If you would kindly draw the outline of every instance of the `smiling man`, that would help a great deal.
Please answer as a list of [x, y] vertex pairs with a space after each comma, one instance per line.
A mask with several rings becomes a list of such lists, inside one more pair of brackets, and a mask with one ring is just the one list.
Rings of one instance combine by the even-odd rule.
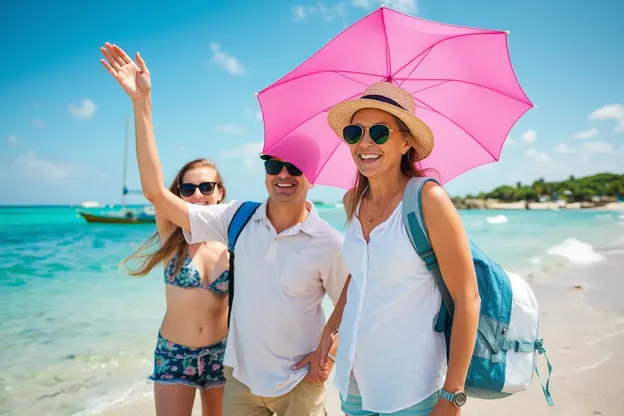
[[[269, 196], [257, 209], [241, 233], [236, 245], [234, 264], [236, 273], [229, 334], [224, 360], [226, 383], [224, 395], [224, 414], [228, 416], [271, 416], [326, 415], [324, 383], [334, 362], [328, 359], [328, 366], [321, 368], [315, 350], [325, 323], [322, 302], [326, 293], [336, 303], [348, 274], [341, 255], [343, 236], [318, 216], [314, 206], [306, 197], [311, 184], [301, 170], [292, 163], [267, 155], [262, 155], [266, 172], [265, 183]], [[208, 206], [188, 206], [190, 231], [185, 233], [187, 240], [193, 243], [212, 240], [228, 243], [228, 226], [243, 201], [234, 201], [227, 204]], [[307, 156], [301, 152], [302, 164]]]

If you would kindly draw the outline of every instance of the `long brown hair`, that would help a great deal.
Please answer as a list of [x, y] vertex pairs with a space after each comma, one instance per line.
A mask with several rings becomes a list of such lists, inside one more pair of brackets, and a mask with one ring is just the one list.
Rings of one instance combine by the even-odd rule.
[[[149, 273], [152, 269], [166, 258], [175, 254], [179, 255], [175, 263], [174, 274], [178, 273], [182, 267], [188, 247], [181, 228], [177, 226], [172, 233], [163, 243], [160, 239], [157, 231], [131, 255], [124, 259], [120, 264], [120, 268], [132, 258], [144, 260], [142, 264], [137, 270], [127, 270], [131, 276], [144, 276]], [[206, 159], [196, 159], [185, 164], [177, 174], [169, 189], [174, 194], [179, 197], [181, 196], [178, 186], [180, 185], [185, 174], [190, 170], [197, 168], [213, 168], [216, 172], [216, 180], [218, 189], [222, 191], [222, 199], [217, 203], [222, 203], [226, 197], [226, 190], [221, 176], [214, 163]], [[159, 243], [162, 244], [155, 251], [149, 250]]]
[[[347, 202], [346, 208], [347, 218], [347, 222], [351, 222], [355, 215], [358, 204], [369, 184], [368, 178], [358, 171], [350, 199]], [[403, 174], [407, 177], [422, 177], [430, 174], [429, 169], [421, 170], [418, 166], [417, 154], [414, 147], [410, 147], [408, 151], [401, 157], [400, 167]], [[408, 141], [414, 145], [416, 144], [414, 139], [405, 123], [397, 117], [393, 116], [396, 122], [399, 131], [403, 133]]]

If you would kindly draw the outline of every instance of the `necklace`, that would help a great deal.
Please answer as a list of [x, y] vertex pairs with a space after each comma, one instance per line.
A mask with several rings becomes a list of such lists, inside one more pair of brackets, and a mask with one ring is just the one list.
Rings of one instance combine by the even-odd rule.
[[397, 189], [385, 203], [382, 208], [378, 214], [375, 218], [371, 218], [370, 213], [370, 199], [367, 203], [368, 212], [367, 212], [369, 220], [369, 223], [373, 223], [372, 222], [377, 220], [383, 212], [388, 204], [399, 191], [401, 189], [401, 185]]

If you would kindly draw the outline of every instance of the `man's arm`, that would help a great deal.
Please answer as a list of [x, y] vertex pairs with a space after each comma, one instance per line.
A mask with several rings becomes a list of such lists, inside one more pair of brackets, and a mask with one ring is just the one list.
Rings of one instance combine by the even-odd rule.
[[325, 290], [335, 307], [340, 298], [348, 276], [349, 276], [349, 272], [343, 260], [342, 252], [342, 248], [341, 246], [337, 248], [337, 252], [325, 271], [321, 273], [321, 279]]
[[209, 206], [188, 204], [189, 227], [190, 231], [184, 231], [184, 235], [187, 242], [191, 244], [209, 241], [217, 241], [225, 245], [228, 245], [228, 239], [227, 232], [229, 224], [235, 213], [242, 203], [242, 201], [235, 201], [225, 204], [218, 204]]

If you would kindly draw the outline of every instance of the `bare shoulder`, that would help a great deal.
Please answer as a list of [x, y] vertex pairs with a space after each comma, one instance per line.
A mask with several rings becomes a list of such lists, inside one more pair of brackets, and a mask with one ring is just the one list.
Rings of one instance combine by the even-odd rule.
[[460, 217], [449, 196], [443, 187], [433, 182], [428, 182], [423, 186], [422, 195], [422, 207], [426, 222], [436, 221], [447, 221], [452, 217]]
[[433, 208], [443, 208], [449, 204], [452, 206], [451, 200], [444, 188], [436, 183], [430, 181], [423, 185], [422, 193], [423, 209], [426, 204]]

